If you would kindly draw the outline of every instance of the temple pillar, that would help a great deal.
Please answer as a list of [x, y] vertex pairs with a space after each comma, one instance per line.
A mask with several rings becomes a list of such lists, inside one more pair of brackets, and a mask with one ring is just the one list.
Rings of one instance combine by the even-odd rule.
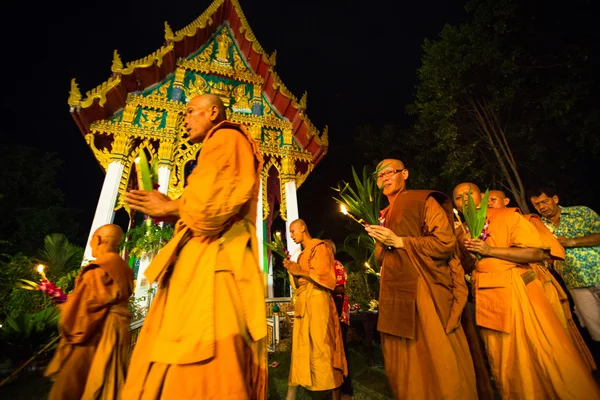
[[262, 194], [263, 190], [263, 183], [261, 178], [259, 186], [256, 220], [255, 223], [258, 248], [258, 259], [259, 267], [263, 273], [265, 292], [265, 297], [274, 297], [272, 272], [267, 261], [267, 254], [265, 242], [267, 241], [263, 209], [263, 198]]
[[108, 164], [104, 181], [93, 220], [86, 244], [83, 261], [92, 259], [90, 242], [94, 232], [101, 226], [107, 224], [111, 224], [114, 220], [115, 211], [114, 210], [117, 199], [120, 181], [125, 166], [120, 162], [114, 161]]
[[82, 265], [86, 264], [89, 260], [93, 259], [91, 252], [90, 242], [93, 235], [96, 230], [103, 225], [113, 223], [115, 212], [114, 210], [119, 192], [119, 187], [123, 172], [125, 163], [128, 156], [131, 144], [131, 139], [124, 134], [115, 134], [112, 145], [112, 149], [110, 162], [107, 167], [105, 177], [92, 224], [86, 244]]

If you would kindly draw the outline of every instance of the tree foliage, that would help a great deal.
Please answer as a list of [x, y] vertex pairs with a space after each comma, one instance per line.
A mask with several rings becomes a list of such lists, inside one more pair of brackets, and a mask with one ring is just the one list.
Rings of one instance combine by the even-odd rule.
[[[406, 109], [418, 118], [413, 134], [405, 136], [407, 148], [414, 154], [416, 166], [430, 173], [431, 186], [449, 191], [458, 181], [471, 180], [486, 186], [508, 190], [523, 209], [528, 210], [524, 191], [526, 185], [551, 181], [569, 191], [573, 186], [573, 174], [581, 175], [580, 167], [572, 166], [573, 155], [585, 149], [585, 158], [578, 159], [590, 166], [596, 162], [600, 151], [600, 141], [594, 133], [600, 128], [598, 113], [591, 105], [595, 103], [593, 64], [589, 53], [590, 35], [575, 23], [585, 25], [576, 12], [578, 5], [555, 5], [545, 2], [518, 2], [514, 0], [474, 0], [467, 4], [470, 20], [458, 26], [446, 25], [437, 40], [424, 40], [422, 66], [417, 70], [418, 83], [414, 102]], [[573, 34], [565, 35], [564, 25], [568, 25]]]
[[77, 211], [64, 207], [64, 195], [57, 186], [57, 174], [62, 163], [54, 153], [45, 153], [28, 147], [17, 145], [4, 145], [0, 149], [2, 155], [0, 159], [0, 253], [16, 254], [22, 252], [28, 255], [34, 255], [36, 250], [40, 248], [46, 235], [56, 232], [62, 232], [71, 238], [78, 238], [79, 227], [76, 221]]

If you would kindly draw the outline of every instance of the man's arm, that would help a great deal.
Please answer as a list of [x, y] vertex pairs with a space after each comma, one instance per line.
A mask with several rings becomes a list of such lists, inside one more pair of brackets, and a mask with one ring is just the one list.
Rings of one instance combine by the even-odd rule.
[[558, 241], [564, 248], [583, 247], [592, 247], [600, 245], [600, 233], [593, 233], [582, 237], [574, 238], [567, 238], [563, 236], [556, 237]]
[[531, 263], [544, 261], [546, 257], [544, 250], [536, 248], [524, 248], [512, 247], [508, 248], [496, 247], [492, 247], [480, 239], [471, 239], [465, 241], [465, 245], [468, 250], [474, 253], [477, 253], [485, 257], [491, 257], [517, 263]]

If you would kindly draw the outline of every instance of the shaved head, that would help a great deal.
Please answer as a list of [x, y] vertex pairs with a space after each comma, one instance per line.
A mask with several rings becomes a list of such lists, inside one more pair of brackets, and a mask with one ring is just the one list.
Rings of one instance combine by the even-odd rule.
[[218, 119], [217, 123], [222, 121], [226, 119], [226, 109], [220, 97], [216, 95], [212, 94], [204, 94], [195, 97], [190, 100], [189, 104], [193, 104], [199, 107], [206, 107], [206, 108], [215, 106], [218, 111]]
[[290, 236], [293, 241], [298, 244], [304, 245], [308, 241], [312, 239], [308, 230], [306, 223], [301, 219], [297, 219], [290, 223], [289, 230]]
[[198, 143], [202, 142], [211, 129], [226, 119], [226, 109], [221, 99], [217, 96], [213, 94], [204, 94], [192, 98], [187, 105], [184, 126], [192, 143]]
[[97, 235], [101, 240], [104, 243], [111, 249], [116, 250], [119, 246], [124, 235], [123, 230], [118, 225], [112, 224], [108, 224], [102, 226], [96, 230], [94, 235]]
[[456, 207], [461, 211], [463, 207], [463, 201], [465, 201], [465, 207], [466, 205], [466, 201], [470, 192], [476, 206], [480, 204], [482, 196], [480, 188], [476, 184], [469, 182], [463, 182], [456, 186], [453, 191], [453, 200]]
[[377, 169], [377, 170], [381, 170], [381, 169], [390, 167], [394, 169], [404, 169], [405, 167], [402, 161], [397, 159], [384, 159], [378, 164]]
[[488, 200], [488, 208], [505, 208], [509, 204], [510, 200], [506, 195], [504, 191], [500, 190], [490, 190]]

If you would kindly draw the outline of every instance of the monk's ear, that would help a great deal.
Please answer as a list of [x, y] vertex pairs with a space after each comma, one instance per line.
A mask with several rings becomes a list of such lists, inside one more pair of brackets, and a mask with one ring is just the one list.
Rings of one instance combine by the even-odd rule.
[[212, 105], [210, 109], [210, 121], [214, 121], [213, 122], [219, 117], [219, 109], [217, 105]]
[[510, 198], [505, 198], [504, 201], [504, 205], [507, 206], [510, 202]]
[[554, 202], [554, 203], [558, 204], [559, 202], [559, 197], [556, 195], [555, 194], [552, 198], [552, 199]]
[[409, 171], [406, 169], [405, 168], [402, 172], [402, 174], [403, 180], [407, 180], [409, 176]]

